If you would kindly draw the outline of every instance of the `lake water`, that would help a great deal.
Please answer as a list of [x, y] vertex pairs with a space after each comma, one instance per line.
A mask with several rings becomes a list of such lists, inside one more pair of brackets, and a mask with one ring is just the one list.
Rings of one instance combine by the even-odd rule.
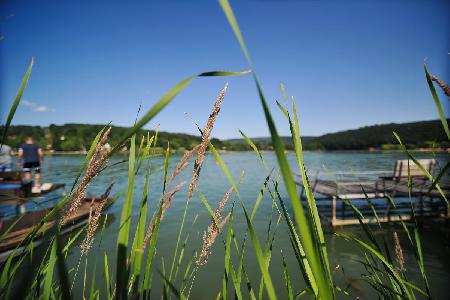
[[[312, 178], [325, 167], [332, 172], [344, 171], [344, 178], [351, 173], [362, 173], [364, 178], [375, 178], [383, 174], [391, 174], [396, 159], [406, 159], [402, 153], [332, 152], [305, 152], [305, 161]], [[326, 238], [332, 269], [339, 265], [338, 270], [334, 272], [335, 283], [344, 289], [351, 284], [351, 297], [377, 298], [360, 278], [365, 269], [358, 261], [361, 257], [361, 248], [334, 235], [327, 229]], [[426, 270], [429, 279], [433, 297], [446, 299], [450, 273], [449, 226], [442, 226], [442, 228], [422, 228], [421, 233]], [[233, 177], [237, 182], [243, 170], [245, 172], [240, 189], [240, 196], [247, 209], [251, 211], [267, 173], [253, 152], [231, 152], [221, 154]], [[185, 188], [176, 195], [161, 225], [158, 241], [153, 276], [154, 295], [159, 295], [161, 291], [161, 279], [156, 269], [161, 270], [161, 262], [163, 258], [167, 269], [170, 268], [182, 214], [187, 196]], [[270, 267], [272, 279], [280, 299], [286, 298], [281, 259], [281, 248], [286, 259], [295, 292], [305, 287], [291, 248], [286, 224], [282, 220], [277, 228]], [[110, 271], [115, 274], [115, 247], [123, 198], [107, 210], [108, 220], [100, 247], [98, 234], [88, 260], [88, 279], [93, 266], [97, 265], [97, 282], [104, 282], [103, 267], [104, 252], [108, 254]], [[223, 272], [224, 247], [220, 236], [214, 245], [211, 256], [207, 264], [199, 269], [191, 293], [191, 299], [213, 299], [221, 289]], [[183, 238], [188, 231], [190, 236], [182, 266], [183, 272], [186, 259], [196, 250], [201, 249], [202, 236], [210, 221], [209, 214], [196, 193], [190, 203]], [[230, 186], [229, 182], [212, 156], [207, 155], [198, 185], [214, 210]], [[43, 182], [67, 183], [66, 190], [68, 191], [82, 161], [82, 156], [55, 156], [46, 157], [43, 169]], [[110, 182], [115, 182], [113, 193], [124, 189], [127, 185], [127, 162], [107, 169], [98, 177], [94, 179], [89, 189], [90, 194], [102, 194]], [[406, 238], [399, 225], [386, 225], [384, 233], [378, 230], [377, 234], [384, 234], [389, 243], [393, 244], [392, 233], [397, 230], [404, 247], [408, 277], [422, 287], [419, 271], [413, 253], [409, 250]], [[266, 192], [253, 222], [262, 245], [265, 241], [268, 224], [272, 219], [272, 230], [276, 225], [277, 213], [272, 210], [272, 203]], [[154, 211], [162, 191], [162, 158], [152, 158], [152, 166], [155, 171], [150, 180], [149, 199], [150, 218]], [[260, 273], [251, 243], [247, 243], [245, 266], [255, 293], [259, 290]], [[132, 213], [132, 234], [139, 214], [139, 209], [144, 179], [142, 172], [136, 177], [135, 192]], [[247, 228], [242, 210], [238, 205], [235, 212], [234, 226], [238, 240], [242, 241]], [[76, 268], [80, 255], [79, 249], [80, 239], [68, 255], [68, 268]], [[449, 154], [417, 154], [418, 159], [434, 157], [443, 163], [449, 160]], [[74, 289], [77, 296], [82, 294], [83, 262], [78, 273], [78, 279]], [[359, 227], [349, 226], [338, 230], [354, 235], [364, 236]], [[193, 161], [187, 170], [178, 177], [177, 182], [184, 181], [189, 185]], [[277, 165], [274, 153], [266, 152], [262, 154], [270, 167]], [[179, 159], [180, 155], [171, 155], [169, 175]], [[297, 170], [294, 153], [287, 153], [293, 170]], [[111, 163], [126, 159], [126, 155], [112, 158]], [[245, 299], [249, 296], [243, 283], [242, 288]], [[224, 211], [229, 211], [233, 196]], [[191, 223], [197, 215], [196, 223]], [[343, 298], [344, 294], [338, 294], [339, 298]], [[284, 188], [280, 193], [285, 196]], [[235, 267], [238, 260], [234, 259]], [[233, 285], [230, 279], [229, 286]]]

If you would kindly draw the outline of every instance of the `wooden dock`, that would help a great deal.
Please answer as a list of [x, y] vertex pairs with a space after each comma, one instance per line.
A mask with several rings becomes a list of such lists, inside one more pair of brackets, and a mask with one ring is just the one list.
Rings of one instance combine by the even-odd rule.
[[[446, 218], [450, 217], [450, 212], [447, 205], [439, 191], [431, 186], [431, 181], [417, 178], [412, 180], [410, 189], [408, 186], [408, 181], [402, 180], [395, 181], [389, 180], [343, 181], [339, 182], [328, 180], [316, 180], [311, 183], [311, 187], [314, 193], [318, 210], [321, 217], [333, 227], [339, 226], [359, 224], [359, 220], [355, 216], [354, 211], [350, 204], [353, 204], [364, 216], [363, 223], [391, 222], [406, 221], [412, 219], [413, 213], [418, 218], [430, 218], [442, 217]], [[441, 182], [440, 186], [444, 194], [448, 199], [450, 195], [450, 184]], [[304, 190], [301, 182], [297, 182], [302, 188], [301, 199], [305, 198]]]

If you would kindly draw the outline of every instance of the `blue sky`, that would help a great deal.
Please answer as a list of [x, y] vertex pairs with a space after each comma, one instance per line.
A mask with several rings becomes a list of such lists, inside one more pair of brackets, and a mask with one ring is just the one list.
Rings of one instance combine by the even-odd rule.
[[[36, 61], [28, 86], [13, 123], [38, 125], [59, 124], [71, 122], [100, 124], [111, 121], [117, 125], [132, 126], [139, 104], [144, 112], [174, 84], [186, 77], [203, 71], [218, 70], [244, 70], [248, 66], [217, 1], [24, 1], [3, 1], [0, 5], [0, 86], [1, 116], [3, 121], [32, 56]], [[430, 71], [449, 82], [450, 1], [364, 1], [231, 1], [267, 97], [272, 102], [281, 98], [280, 81], [285, 84], [288, 94], [296, 97], [303, 135], [315, 135], [374, 124], [434, 119], [438, 118], [424, 78], [423, 65], [425, 57]], [[146, 128], [153, 128], [160, 123], [160, 130], [176, 132], [197, 133], [196, 128], [183, 112], [189, 112], [195, 121], [205, 124], [215, 98], [225, 82], [229, 82], [229, 89], [213, 133], [215, 137], [230, 138], [239, 136], [238, 129], [253, 137], [269, 135], [251, 76], [230, 78], [203, 78], [195, 81]], [[271, 105], [281, 133], [288, 134], [289, 130], [276, 106]], [[448, 100], [440, 93], [445, 111], [449, 114]]]

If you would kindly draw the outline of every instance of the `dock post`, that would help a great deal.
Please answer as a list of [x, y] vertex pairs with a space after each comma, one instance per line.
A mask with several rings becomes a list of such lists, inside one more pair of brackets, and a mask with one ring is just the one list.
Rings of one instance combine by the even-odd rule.
[[332, 226], [333, 228], [336, 224], [336, 196], [334, 196], [336, 195], [332, 196]]

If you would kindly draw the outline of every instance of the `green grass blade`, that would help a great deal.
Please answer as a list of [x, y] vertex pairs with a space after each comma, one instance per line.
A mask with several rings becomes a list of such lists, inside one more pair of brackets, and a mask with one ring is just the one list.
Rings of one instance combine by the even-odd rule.
[[209, 142], [208, 146], [214, 157], [217, 162], [222, 169], [224, 173], [232, 185], [239, 199], [240, 197], [240, 196], [238, 188], [226, 165], [221, 157], [211, 142]]
[[[112, 152], [117, 152], [126, 141], [140, 129], [151, 120], [179, 94], [191, 81], [198, 77], [221, 76], [230, 76], [243, 75], [248, 73], [251, 71], [247, 70], [246, 71], [236, 72], [215, 71], [202, 73], [195, 76], [191, 76], [183, 80], [176, 85], [171, 89], [157, 101], [149, 111], [139, 120], [136, 123], [132, 128], [128, 130], [113, 149]], [[156, 145], [156, 138], [155, 143]]]
[[272, 169], [266, 178], [263, 184], [260, 189], [260, 191], [256, 200], [255, 203], [254, 207], [252, 211], [251, 218], [249, 218], [253, 221], [254, 216], [255, 216], [259, 206], [264, 194], [267, 187], [268, 182], [271, 176], [273, 169]]
[[284, 201], [280, 195], [276, 186], [275, 188], [275, 192], [282, 208], [282, 211], [284, 215], [290, 234], [292, 238], [292, 245], [295, 252], [298, 253], [298, 258], [299, 266], [302, 272], [304, 279], [311, 291], [313, 291], [314, 295], [318, 295], [318, 288], [317, 283], [309, 263], [306, 257], [306, 255], [298, 235], [296, 231], [293, 223], [286, 208]]
[[292, 285], [288, 270], [284, 255], [283, 256], [283, 252], [281, 252], [282, 257], [283, 267], [284, 279], [286, 287], [288, 294], [289, 300], [293, 300], [293, 296]]
[[[224, 275], [222, 281], [222, 299], [226, 300], [227, 298], [227, 288], [229, 279], [230, 271], [230, 265], [232, 264], [231, 259], [231, 246], [232, 232], [233, 212], [232, 210], [228, 224], [228, 228], [227, 233], [225, 245], [224, 269]], [[243, 297], [238, 297], [239, 300]], [[239, 287], [238, 290], [240, 290]]]
[[426, 288], [428, 296], [431, 298], [430, 293], [430, 289], [428, 281], [425, 270], [424, 262], [420, 237], [419, 232], [417, 227], [414, 228], [415, 241], [416, 249], [418, 256], [418, 262], [420, 271]]
[[252, 223], [244, 206], [242, 206], [247, 221], [247, 225], [250, 233], [251, 238], [257, 258], [258, 264], [263, 277], [267, 293], [270, 299], [277, 299], [277, 298], [272, 281], [271, 276], [268, 270], [267, 264], [259, 242], [254, 229]]
[[144, 299], [150, 294], [151, 279], [152, 278], [150, 273], [154, 256], [155, 255], [157, 240], [160, 224], [162, 212], [162, 202], [161, 202], [159, 207], [159, 211], [156, 218], [155, 228], [154, 228], [152, 237], [151, 238], [148, 251], [147, 253], [147, 257], [145, 273], [143, 287], [144, 291], [143, 296], [144, 294]]
[[237, 21], [235, 17], [234, 13], [228, 1], [229, 0], [219, 0], [219, 2], [234, 32], [243, 52], [250, 66], [252, 67], [253, 65], [248, 51], [242, 35]]
[[129, 270], [128, 272], [127, 259], [127, 251], [128, 247], [131, 217], [131, 210], [133, 197], [134, 183], [135, 150], [135, 135], [133, 135], [131, 139], [129, 158], [128, 185], [128, 191], [123, 204], [117, 243], [117, 253], [116, 278], [117, 289], [116, 294], [119, 299], [127, 299], [127, 281]]
[[170, 145], [168, 141], [166, 151], [164, 164], [163, 177], [163, 195], [164, 195], [166, 188], [167, 173], [169, 160], [170, 154]]
[[104, 263], [105, 281], [106, 291], [107, 299], [111, 299], [111, 291], [110, 278], [109, 271], [108, 258], [106, 252], [104, 254]]
[[63, 254], [63, 249], [59, 230], [58, 228], [56, 233], [55, 240], [56, 244], [57, 260], [57, 264], [58, 274], [60, 285], [60, 289], [62, 296], [63, 299], [67, 299], [68, 300], [72, 299], [71, 295], [70, 294], [70, 288], [68, 275], [67, 270], [65, 263], [65, 258]]
[[268, 169], [265, 159], [264, 159], [259, 150], [251, 139], [246, 136], [240, 129], [239, 131], [241, 135], [242, 135], [245, 140], [254, 151], [259, 157], [262, 163], [266, 169]]
[[[177, 238], [177, 240], [173, 256], [171, 267], [169, 275], [169, 280], [172, 280], [172, 276], [175, 265], [176, 258], [178, 253], [178, 249], [181, 238], [183, 231], [186, 217], [190, 201], [186, 201], [184, 209], [180, 226]], [[180, 260], [182, 254], [180, 252]], [[178, 271], [178, 266], [177, 269]], [[176, 274], [175, 277], [176, 279]]]
[[22, 97], [24, 91], [28, 82], [32, 69], [34, 62], [34, 58], [32, 58], [30, 64], [24, 77], [10, 109], [3, 131], [2, 137], [0, 145], [0, 149], [2, 148], [1, 147], [4, 143], [6, 139], [7, 133], [18, 106]]
[[44, 284], [43, 299], [46, 300], [50, 299], [50, 295], [52, 290], [52, 286], [54, 267], [56, 262], [57, 256], [57, 248], [56, 241], [53, 241], [49, 259], [48, 264], [46, 268], [46, 272], [44, 280]]
[[[322, 253], [316, 248], [316, 244], [302, 206], [299, 200], [299, 196], [291, 170], [284, 152], [285, 148], [278, 133], [263, 92], [255, 73], [253, 71], [253, 76], [270, 133], [272, 138], [272, 142], [285, 184], [287, 192], [291, 201], [297, 226], [304, 243], [304, 247], [314, 275], [317, 280], [319, 287], [319, 296], [330, 299], [334, 297], [334, 292], [332, 288], [332, 284], [329, 280], [327, 269], [327, 264], [322, 261]], [[252, 66], [243, 38], [233, 12], [227, 0], [218, 0], [238, 40], [250, 66]]]
[[[310, 185], [305, 167], [303, 156], [303, 151], [301, 139], [300, 128], [296, 106], [294, 98], [292, 98], [292, 105], [294, 120], [294, 125], [290, 128], [294, 129], [293, 134], [294, 146], [297, 158], [297, 160], [302, 179], [303, 184], [305, 188], [311, 222], [313, 224], [312, 229], [316, 236], [315, 240], [316, 242], [316, 247], [320, 249], [321, 264], [327, 276], [327, 282], [331, 291], [333, 290], [333, 285], [326, 246], [322, 227], [318, 211], [312, 190]], [[289, 121], [291, 125], [293, 123]]]
[[[93, 300], [94, 299], [95, 291], [95, 278], [96, 268], [96, 264], [95, 262], [91, 275], [91, 284], [89, 294], [89, 300]], [[62, 298], [65, 299], [67, 298]]]
[[[135, 283], [133, 287], [133, 292], [137, 292], [139, 285], [139, 280], [141, 271], [143, 252], [142, 248], [145, 236], [145, 232], [147, 215], [147, 211], [148, 203], [147, 205], [148, 197], [148, 193], [150, 177], [151, 168], [150, 167], [150, 162], [148, 159], [146, 169], [146, 174], [144, 186], [142, 194], [141, 206], [140, 210], [139, 219], [136, 232], [137, 236], [135, 245], [133, 245], [132, 253], [135, 253], [135, 257], [130, 259], [130, 261], [134, 261], [134, 273]], [[144, 156], [149, 153], [150, 149], [151, 141], [148, 141], [145, 151]]]
[[445, 132], [449, 141], [450, 141], [450, 132], [446, 117], [442, 106], [430, 76], [426, 67], [426, 65], [424, 65], [424, 70], [426, 75], [426, 79], [431, 93], [436, 107], [438, 111]]
[[161, 276], [163, 280], [163, 284], [168, 286], [174, 295], [179, 299], [183, 300], [187, 300], [187, 297], [175, 287], [171, 281], [167, 278], [163, 272], [158, 271]]
[[[435, 181], [433, 177], [420, 163], [408, 150], [404, 144], [402, 142], [399, 136], [396, 132], [392, 132], [401, 146], [403, 151], [407, 154], [410, 159], [421, 169], [424, 174], [431, 182]], [[449, 208], [450, 204], [445, 194], [440, 187], [438, 183], [436, 183], [435, 186], [438, 191], [447, 204], [447, 208]]]
[[201, 191], [197, 188], [196, 187], [197, 192], [199, 195], [202, 202], [206, 208], [211, 217], [215, 224], [217, 228], [220, 228], [220, 224], [217, 219], [214, 212], [210, 206], [207, 200]]
[[[166, 273], [165, 268], [164, 257], [161, 257], [161, 262], [162, 270], [161, 275], [164, 279], [162, 282], [163, 297], [161, 297], [165, 300], [169, 299], [168, 298], [168, 287], [167, 289], [168, 281], [170, 284], [170, 281], [166, 280]], [[179, 293], [175, 293], [178, 298], [179, 298]]]
[[411, 296], [409, 291], [404, 284], [401, 277], [400, 276], [395, 270], [395, 269], [387, 260], [382, 254], [366, 243], [361, 240], [360, 239], [343, 234], [338, 234], [341, 236], [345, 238], [346, 239], [352, 240], [354, 241], [362, 247], [367, 250], [383, 263], [383, 264], [387, 269], [392, 277], [394, 278], [396, 282], [409, 299], [411, 299]]

